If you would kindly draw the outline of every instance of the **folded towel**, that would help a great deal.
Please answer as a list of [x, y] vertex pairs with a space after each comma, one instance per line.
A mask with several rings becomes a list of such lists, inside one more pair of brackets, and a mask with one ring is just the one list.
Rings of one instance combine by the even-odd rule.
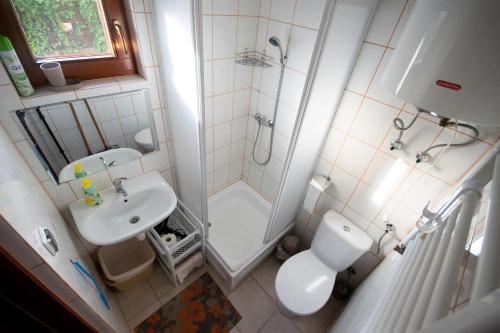
[[178, 283], [182, 283], [184, 280], [194, 269], [203, 265], [203, 256], [202, 254], [199, 250], [198, 252], [178, 266], [175, 271], [176, 271], [176, 276]]

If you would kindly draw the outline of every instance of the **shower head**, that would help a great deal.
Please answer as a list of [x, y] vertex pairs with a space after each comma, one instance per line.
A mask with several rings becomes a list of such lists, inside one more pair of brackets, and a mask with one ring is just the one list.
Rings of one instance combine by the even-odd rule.
[[280, 54], [280, 63], [283, 64], [285, 63], [286, 57], [284, 54], [283, 48], [279, 38], [275, 36], [271, 36], [273, 37], [269, 38], [269, 43], [274, 46], [279, 48]]

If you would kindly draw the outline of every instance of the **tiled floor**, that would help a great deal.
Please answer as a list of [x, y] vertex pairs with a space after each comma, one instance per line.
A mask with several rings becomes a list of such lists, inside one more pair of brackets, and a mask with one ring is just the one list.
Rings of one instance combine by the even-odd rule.
[[343, 304], [332, 299], [318, 312], [310, 316], [290, 319], [284, 316], [278, 311], [276, 296], [274, 289], [274, 279], [279, 268], [279, 263], [271, 256], [255, 269], [245, 281], [232, 292], [227, 289], [218, 276], [208, 265], [200, 268], [188, 277], [182, 286], [175, 287], [157, 263], [153, 276], [134, 288], [125, 292], [117, 292], [116, 296], [124, 315], [128, 322], [130, 328], [132, 329], [160, 307], [165, 304], [179, 292], [202, 274], [208, 271], [243, 317], [231, 333], [250, 333], [261, 332], [272, 333], [276, 332], [291, 333], [319, 333], [327, 331], [340, 314], [343, 308]]

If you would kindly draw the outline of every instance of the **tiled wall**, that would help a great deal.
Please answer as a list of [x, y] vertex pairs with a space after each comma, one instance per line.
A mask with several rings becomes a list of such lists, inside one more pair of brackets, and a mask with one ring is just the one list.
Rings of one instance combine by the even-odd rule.
[[[384, 239], [383, 246], [386, 252], [394, 246], [397, 238], [405, 236], [413, 227], [422, 209], [429, 199], [435, 208], [461, 181], [467, 173], [492, 147], [498, 137], [498, 131], [483, 132], [480, 140], [471, 145], [458, 148], [453, 147], [445, 154], [436, 166], [426, 173], [433, 161], [416, 164], [415, 154], [433, 144], [447, 142], [453, 132], [437, 125], [436, 118], [421, 116], [411, 129], [405, 132], [403, 139], [405, 145], [402, 150], [389, 150], [389, 142], [399, 134], [392, 126], [393, 117], [401, 117], [407, 125], [416, 111], [414, 107], [385, 91], [378, 80], [394, 49], [414, 0], [381, 0], [376, 11], [335, 117], [316, 168], [317, 173], [330, 174], [334, 185], [320, 197], [312, 217], [302, 210], [297, 217], [296, 230], [307, 242], [311, 240], [322, 216], [328, 209], [334, 209], [350, 219], [376, 240], [382, 235], [386, 216], [396, 227], [396, 233]], [[456, 142], [463, 141], [469, 137], [460, 131], [456, 136]], [[431, 156], [435, 158], [440, 150], [430, 151]]]
[[226, 1], [215, 0], [211, 1], [203, 1], [203, 34], [205, 82], [205, 113], [207, 165], [207, 189], [210, 194], [242, 178], [243, 157], [250, 99], [250, 90], [252, 78], [252, 67], [235, 64], [235, 53], [247, 49], [251, 50], [255, 49], [259, 4], [258, 0]]
[[[209, 192], [215, 192], [242, 178], [267, 199], [272, 201], [276, 193], [295, 120], [301, 95], [324, 6], [325, 0], [292, 0], [280, 1], [252, 0], [228, 1], [214, 0], [204, 1], [203, 16], [205, 71], [207, 163], [207, 179]], [[270, 46], [268, 39], [272, 36], [279, 37], [288, 54], [276, 124], [272, 157], [268, 165], [260, 166], [252, 161], [251, 154], [257, 128], [253, 116], [257, 111], [272, 120], [280, 72], [279, 53], [277, 48]], [[251, 67], [235, 64], [234, 53], [246, 50], [264, 52], [273, 58], [269, 68]], [[270, 128], [264, 127], [255, 153], [260, 161], [265, 159], [270, 137]]]
[[[135, 177], [152, 170], [158, 170], [173, 185], [173, 170], [175, 166], [172, 158], [167, 114], [163, 97], [158, 59], [150, 0], [135, 0], [126, 2], [129, 23], [132, 29], [136, 54], [140, 75], [134, 75], [86, 81], [80, 90], [56, 93], [45, 88], [36, 89], [36, 95], [25, 98], [20, 98], [2, 66], [0, 66], [0, 160], [2, 174], [0, 188], [3, 200], [0, 204], [0, 212], [8, 222], [30, 246], [36, 250], [43, 259], [40, 268], [41, 274], [47, 269], [52, 270], [60, 277], [78, 294], [79, 298], [70, 301], [81, 304], [82, 300], [92, 307], [96, 312], [118, 332], [127, 332], [126, 325], [111, 292], [105, 291], [112, 302], [112, 312], [108, 311], [101, 305], [90, 284], [77, 273], [69, 262], [69, 258], [82, 260], [95, 276], [99, 276], [90, 257], [72, 223], [64, 219], [62, 214], [69, 203], [78, 199], [81, 195], [79, 184], [73, 183], [56, 186], [45, 172], [11, 115], [10, 111], [83, 98], [95, 97], [115, 93], [125, 93], [137, 89], [148, 88], [151, 100], [151, 104], [155, 114], [155, 123], [159, 133], [160, 152], [147, 155], [142, 158], [91, 176], [99, 190], [111, 186], [111, 179], [118, 177]], [[55, 233], [62, 250], [53, 258], [41, 245], [37, 237], [37, 225], [47, 226]]]
[[[261, 1], [256, 49], [273, 57], [271, 68], [254, 68], [250, 113], [246, 140], [245, 159], [243, 177], [251, 186], [257, 190], [267, 199], [272, 202], [276, 194], [283, 170], [283, 163], [287, 153], [290, 140], [294, 126], [303, 89], [324, 7], [325, 0], [306, 0], [266, 1]], [[267, 41], [273, 36], [279, 37], [288, 56], [285, 68], [275, 127], [272, 155], [269, 164], [262, 166], [255, 163], [252, 158], [252, 152], [258, 128], [257, 123], [252, 117], [257, 111], [272, 120], [275, 106], [280, 73], [279, 50]], [[261, 134], [257, 143], [256, 156], [259, 161], [264, 161], [269, 151], [270, 127], [261, 127]]]

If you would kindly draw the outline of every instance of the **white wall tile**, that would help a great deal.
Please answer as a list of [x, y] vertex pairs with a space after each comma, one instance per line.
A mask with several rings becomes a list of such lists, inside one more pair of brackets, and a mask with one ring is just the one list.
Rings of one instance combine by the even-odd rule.
[[233, 182], [241, 178], [242, 176], [243, 160], [241, 159], [237, 160], [237, 161], [230, 164], [229, 173], [229, 181], [232, 182]]
[[55, 185], [52, 180], [47, 180], [42, 182], [43, 186], [54, 202], [57, 208], [61, 210], [66, 209], [68, 204], [78, 199], [73, 192], [68, 184]]
[[351, 137], [347, 137], [342, 149], [337, 159], [336, 165], [340, 167], [345, 170], [347, 170], [353, 175], [357, 177], [361, 177], [371, 159], [374, 155], [376, 151], [375, 149], [368, 145]]
[[215, 14], [232, 15], [236, 15], [238, 10], [238, 0], [212, 0], [213, 4], [213, 13]]
[[311, 28], [315, 29], [319, 29], [320, 24], [324, 9], [325, 4], [326, 0], [297, 0], [294, 17], [294, 24]]
[[358, 183], [358, 179], [345, 171], [335, 166], [330, 174], [333, 184], [329, 189], [328, 187], [327, 193], [341, 202], [346, 203], [356, 187]]
[[213, 97], [214, 106], [214, 113], [213, 117], [215, 125], [228, 121], [232, 119], [233, 99], [233, 93], [226, 93], [228, 94], [217, 95]]
[[268, 198], [272, 200], [273, 200], [277, 193], [279, 185], [271, 178], [266, 175], [264, 175], [261, 187], [262, 193]]
[[230, 58], [234, 57], [236, 46], [237, 18], [234, 16], [213, 16], [213, 55], [214, 59]]
[[204, 71], [204, 89], [205, 97], [212, 96], [213, 94], [213, 87], [212, 83], [213, 79], [213, 61], [204, 61], [203, 69]]
[[398, 20], [402, 12], [402, 10], [406, 2], [405, 0], [381, 0], [377, 7], [369, 29], [367, 33], [366, 40], [381, 45], [387, 45], [392, 34], [396, 26]]
[[213, 91], [214, 95], [229, 92], [233, 90], [234, 82], [234, 68], [235, 64], [233, 59], [226, 60], [213, 60]]
[[118, 116], [119, 117], [123, 117], [133, 115], [135, 114], [134, 107], [134, 105], [132, 101], [132, 97], [129, 95], [122, 95], [120, 96], [114, 97], [113, 99]]
[[232, 121], [232, 133], [231, 140], [232, 142], [239, 141], [245, 138], [248, 118], [246, 117], [240, 117], [242, 118], [237, 118]]
[[351, 135], [359, 139], [378, 147], [382, 142], [392, 126], [392, 121], [397, 115], [399, 110], [369, 99], [365, 99], [362, 104], [350, 132]]
[[374, 219], [383, 206], [385, 204], [386, 200], [381, 201], [383, 202], [378, 203], [373, 200], [373, 195], [375, 194], [375, 190], [369, 187], [363, 183], [359, 183], [358, 187], [357, 187], [347, 203], [353, 210], [357, 212], [362, 216], [370, 221]]
[[231, 133], [231, 124], [228, 122], [222, 124], [214, 126], [214, 149], [217, 149], [227, 145], [230, 143]]
[[273, 0], [271, 3], [270, 18], [280, 21], [290, 23], [292, 22], [293, 16], [296, 0]]
[[367, 43], [363, 43], [357, 60], [347, 84], [347, 89], [361, 94], [365, 94], [368, 88], [370, 82], [373, 78], [384, 53], [384, 47]]
[[321, 155], [321, 157], [331, 163], [335, 162], [347, 135], [333, 128], [331, 128], [325, 142]]
[[276, 126], [276, 130], [288, 137], [291, 137], [295, 124], [298, 110], [285, 104], [281, 103], [279, 105], [275, 126]]
[[348, 206], [347, 206], [342, 210], [342, 215], [349, 219], [349, 220], [353, 222], [362, 229], [364, 229], [368, 228], [371, 223], [368, 219], [364, 217], [352, 209]]
[[237, 46], [237, 52], [241, 52], [245, 50], [245, 49], [250, 50], [255, 50], [257, 31], [258, 19], [255, 17], [238, 17], [238, 21]]
[[230, 148], [230, 152], [231, 156], [230, 158], [231, 162], [234, 162], [238, 160], [243, 158], [244, 154], [245, 144], [245, 140], [241, 140], [236, 142], [231, 143]]
[[317, 31], [301, 27], [293, 26], [291, 30], [290, 38], [287, 51], [289, 55], [288, 57], [287, 66], [296, 70], [303, 73], [307, 73], [309, 66], [317, 35]]
[[223, 147], [214, 151], [214, 170], [218, 170], [223, 167], [229, 165], [230, 159], [230, 145]]
[[302, 94], [303, 89], [306, 77], [305, 75], [294, 71], [293, 70], [285, 69], [283, 80], [281, 96], [281, 100], [286, 103], [293, 107], [298, 108], [301, 100]]
[[209, 60], [213, 58], [212, 47], [212, 38], [213, 34], [212, 25], [212, 16], [210, 15], [203, 15], [202, 21], [203, 31], [203, 54], [204, 60]]
[[228, 184], [229, 178], [229, 165], [225, 167], [215, 171], [214, 174], [214, 190], [216, 190]]
[[239, 117], [243, 116], [248, 115], [249, 111], [250, 93], [250, 89], [245, 89], [243, 90], [235, 91], [234, 96], [233, 118], [234, 117]]
[[239, 15], [254, 16], [258, 16], [259, 14], [259, 9], [260, 1], [258, 0], [239, 0]]
[[266, 17], [268, 18], [270, 13], [271, 0], [261, 0], [260, 3], [260, 9], [259, 16]]
[[0, 99], [2, 102], [2, 112], [6, 112], [21, 109], [23, 108], [23, 104], [21, 102], [18, 94], [14, 87], [11, 85], [6, 85], [4, 86], [0, 86]]
[[342, 131], [347, 132], [349, 131], [363, 99], [360, 95], [353, 93], [349, 91], [345, 91], [343, 95], [333, 121], [333, 127]]
[[246, 66], [238, 64], [236, 64], [235, 71], [235, 75], [234, 90], [238, 90], [246, 88], [250, 88], [252, 83], [252, 75], [253, 71], [251, 66]]

